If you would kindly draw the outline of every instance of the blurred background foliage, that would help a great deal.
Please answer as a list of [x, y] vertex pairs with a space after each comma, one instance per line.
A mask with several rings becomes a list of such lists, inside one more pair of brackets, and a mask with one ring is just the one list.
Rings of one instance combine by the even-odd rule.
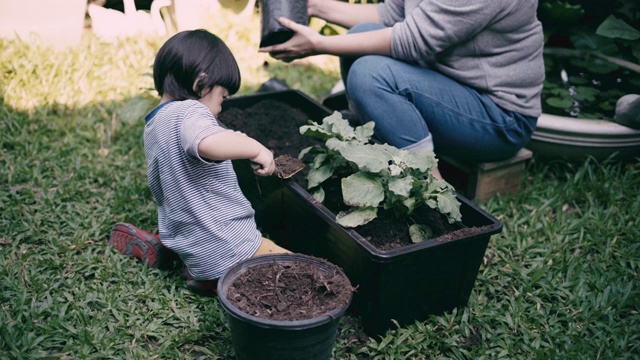
[[540, 0], [538, 10], [538, 18], [542, 22], [545, 34], [545, 44], [549, 47], [562, 47], [597, 52], [636, 63], [640, 62], [640, 9], [640, 1], [636, 0]]

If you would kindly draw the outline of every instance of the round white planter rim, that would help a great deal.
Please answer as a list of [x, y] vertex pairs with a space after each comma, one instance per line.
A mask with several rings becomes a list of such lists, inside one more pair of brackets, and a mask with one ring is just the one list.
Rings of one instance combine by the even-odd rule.
[[539, 117], [536, 129], [527, 148], [540, 155], [548, 157], [558, 157], [572, 159], [582, 159], [589, 155], [599, 158], [605, 158], [614, 153], [618, 153], [620, 157], [629, 157], [640, 156], [640, 131], [610, 121], [585, 119], [566, 117], [548, 114], [543, 114]]
[[640, 137], [640, 130], [636, 130], [611, 121], [586, 119], [567, 117], [543, 113], [538, 119], [536, 131], [539, 129], [545, 132], [551, 132], [586, 135], [594, 135], [606, 137], [614, 137], [618, 136], [629, 137]]

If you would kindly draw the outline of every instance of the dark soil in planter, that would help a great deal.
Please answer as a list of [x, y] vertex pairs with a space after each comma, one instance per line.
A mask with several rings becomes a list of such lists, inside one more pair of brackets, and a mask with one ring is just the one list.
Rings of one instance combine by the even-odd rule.
[[[230, 129], [241, 131], [258, 141], [273, 151], [275, 156], [287, 154], [297, 158], [301, 150], [312, 145], [323, 145], [321, 141], [304, 136], [299, 133], [299, 127], [308, 124], [309, 118], [302, 111], [291, 107], [287, 104], [276, 100], [265, 100], [245, 109], [233, 108], [226, 110], [219, 115], [220, 121]], [[305, 178], [301, 172], [296, 178]]]
[[[302, 149], [315, 145], [323, 145], [323, 141], [300, 134], [299, 127], [308, 124], [309, 119], [303, 112], [277, 100], [267, 99], [245, 109], [231, 108], [219, 114], [220, 121], [230, 129], [241, 131], [273, 150], [275, 156], [286, 154], [296, 157]], [[399, 223], [395, 216], [381, 209], [377, 218], [369, 223], [354, 229], [362, 236], [369, 241], [380, 250], [388, 250], [412, 244], [408, 231], [408, 224]], [[446, 218], [437, 211], [427, 207], [422, 207], [414, 211], [412, 218], [415, 222], [429, 225], [434, 233], [434, 237], [441, 241], [445, 241], [462, 236], [477, 234], [478, 228], [465, 228], [461, 223], [449, 224]], [[335, 214], [344, 209], [341, 204], [340, 179], [336, 177], [334, 185], [329, 184], [324, 188], [326, 196], [324, 205]], [[306, 189], [306, 177], [307, 173], [306, 168], [290, 179]], [[313, 161], [313, 156], [309, 155], [302, 159], [306, 165]]]
[[[377, 218], [366, 224], [356, 228], [358, 233], [377, 248], [381, 250], [390, 250], [412, 244], [408, 233], [408, 229], [411, 223], [402, 223], [391, 210], [379, 209]], [[466, 236], [477, 234], [478, 230], [475, 228], [465, 228], [462, 224], [458, 223], [450, 224], [445, 216], [436, 210], [424, 206], [414, 210], [411, 216], [411, 220], [416, 223], [423, 224], [428, 224], [436, 238], [440, 241], [448, 241], [452, 239], [457, 238], [461, 235]], [[340, 186], [340, 178], [335, 176], [324, 183], [325, 197], [325, 201], [323, 204], [335, 214], [339, 212], [349, 210], [342, 201]]]
[[353, 289], [348, 278], [341, 272], [328, 273], [311, 264], [302, 262], [294, 262], [283, 264], [275, 262], [252, 266], [236, 278], [229, 288], [228, 298], [231, 303], [240, 310], [248, 314], [265, 319], [283, 321], [308, 320], [324, 315], [349, 303]]
[[[409, 237], [408, 231], [410, 224], [400, 224], [393, 214], [381, 209], [378, 213], [376, 220], [357, 228], [358, 233], [379, 249], [384, 250], [388, 250], [401, 247], [412, 243]], [[445, 217], [438, 212], [429, 208], [424, 207], [415, 210], [411, 217], [416, 223], [429, 225], [439, 241], [445, 242], [456, 238], [470, 236], [478, 233], [477, 228], [465, 228], [460, 224], [449, 224]]]

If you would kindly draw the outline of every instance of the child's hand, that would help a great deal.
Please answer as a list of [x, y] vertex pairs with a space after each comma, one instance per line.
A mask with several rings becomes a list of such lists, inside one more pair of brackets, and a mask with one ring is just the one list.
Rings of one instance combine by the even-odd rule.
[[262, 176], [268, 176], [274, 173], [276, 169], [276, 166], [274, 161], [273, 154], [270, 150], [263, 146], [258, 154], [258, 155], [250, 159], [254, 163], [258, 165], [254, 169], [255, 174]]

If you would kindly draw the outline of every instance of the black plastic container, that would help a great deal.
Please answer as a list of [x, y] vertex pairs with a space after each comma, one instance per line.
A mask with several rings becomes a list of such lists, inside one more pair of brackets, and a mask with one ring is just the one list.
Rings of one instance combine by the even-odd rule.
[[[234, 167], [238, 175], [241, 188], [256, 210], [256, 219], [262, 232], [282, 246], [294, 251], [326, 259], [342, 268], [356, 289], [350, 310], [360, 317], [365, 330], [370, 335], [378, 335], [395, 326], [392, 320], [397, 321], [401, 326], [426, 319], [430, 314], [439, 314], [467, 304], [491, 235], [501, 232], [502, 223], [462, 196], [457, 195], [461, 208], [463, 226], [479, 228], [476, 235], [456, 238], [446, 241], [435, 239], [397, 249], [383, 251], [378, 249], [352, 229], [346, 229], [335, 223], [335, 215], [324, 206], [313, 199], [308, 192], [292, 180], [283, 180], [272, 177], [256, 179], [248, 161], [235, 161]], [[225, 100], [223, 110], [233, 107], [244, 109], [268, 98], [281, 101], [306, 113], [310, 119], [319, 122], [333, 112], [297, 90], [284, 90], [238, 97]], [[299, 128], [291, 129], [291, 136], [300, 136]]]
[[307, 0], [261, 0], [260, 4], [261, 22], [261, 35], [260, 48], [285, 42], [293, 36], [294, 32], [280, 24], [279, 18], [284, 17], [297, 23], [303, 25], [308, 25], [309, 21], [307, 6]]
[[237, 277], [249, 268], [258, 265], [274, 262], [285, 264], [300, 262], [311, 264], [330, 275], [342, 271], [334, 265], [309, 256], [298, 254], [271, 254], [254, 257], [237, 263], [226, 271], [219, 280], [217, 290], [219, 300], [227, 315], [231, 331], [232, 340], [237, 359], [242, 360], [266, 359], [281, 360], [321, 360], [330, 359], [335, 342], [340, 319], [347, 309], [349, 304], [322, 316], [307, 320], [289, 321], [279, 321], [260, 318], [244, 313], [231, 304], [227, 298], [229, 288]]

